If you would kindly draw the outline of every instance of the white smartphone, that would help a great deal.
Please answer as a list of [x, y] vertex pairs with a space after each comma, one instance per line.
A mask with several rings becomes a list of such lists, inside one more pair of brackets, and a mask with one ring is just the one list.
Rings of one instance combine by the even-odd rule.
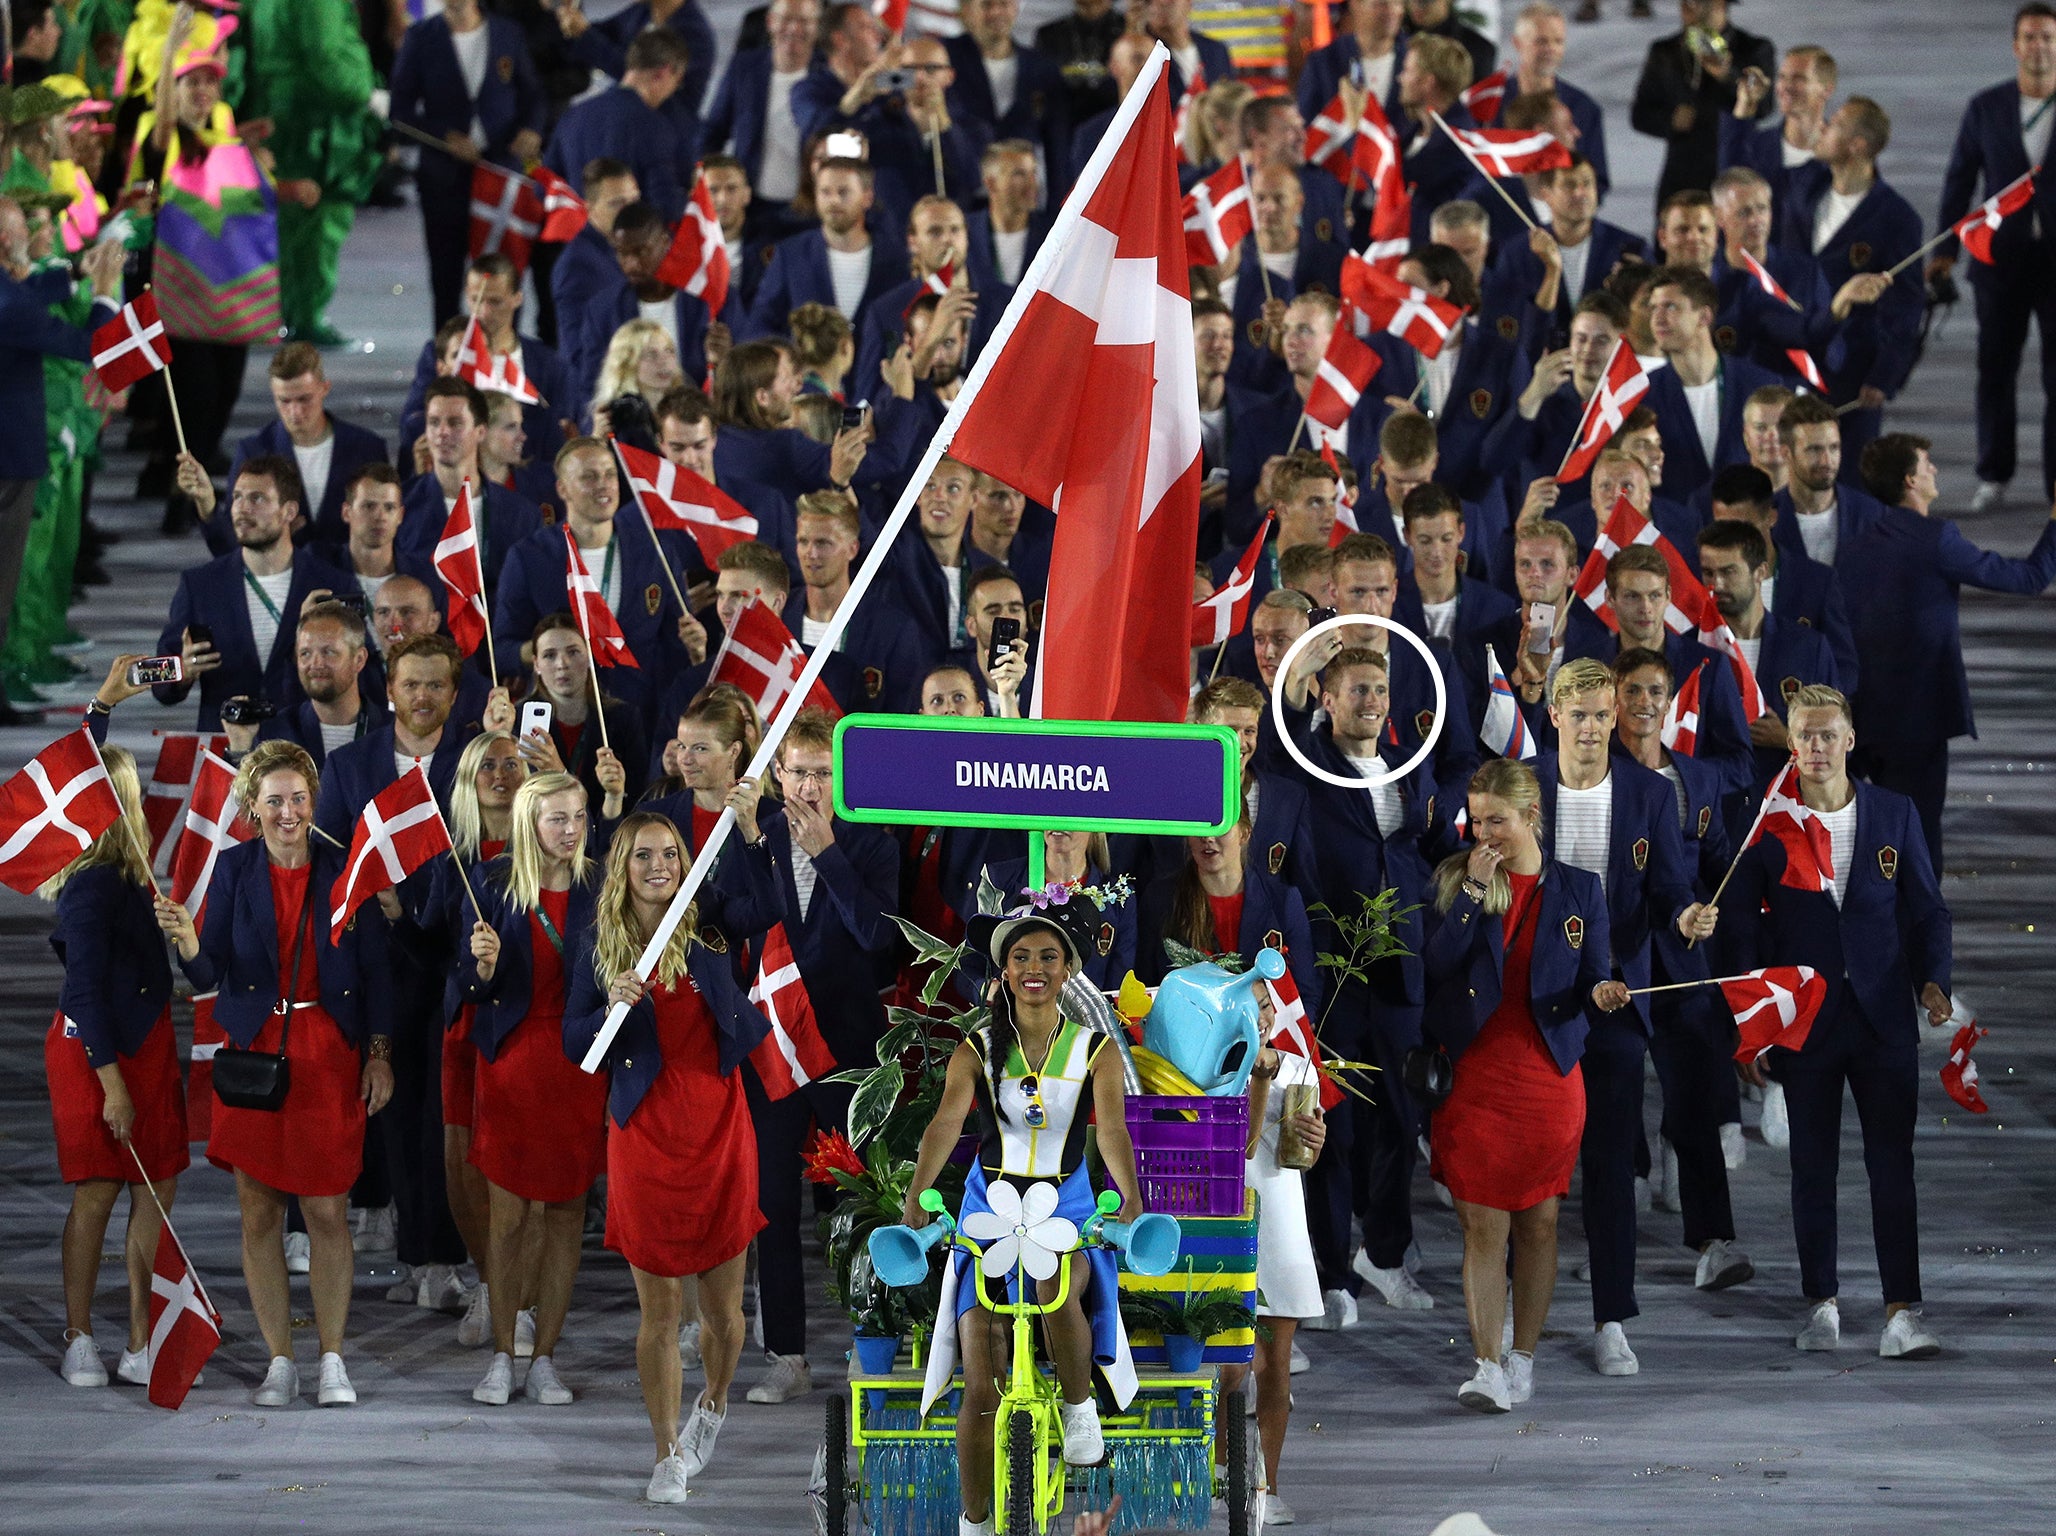
[[1553, 632], [1555, 621], [1555, 610], [1553, 604], [1531, 603], [1528, 609], [1528, 635], [1527, 650], [1537, 653], [1546, 653], [1552, 649]]
[[538, 733], [547, 736], [551, 729], [553, 721], [553, 707], [548, 701], [530, 701], [523, 704], [520, 712], [518, 740], [526, 740], [532, 735]]

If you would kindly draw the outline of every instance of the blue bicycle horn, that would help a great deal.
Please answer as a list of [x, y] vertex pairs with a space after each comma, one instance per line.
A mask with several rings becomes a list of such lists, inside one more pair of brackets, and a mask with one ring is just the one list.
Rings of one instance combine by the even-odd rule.
[[1154, 1277], [1167, 1274], [1176, 1262], [1181, 1244], [1181, 1230], [1176, 1218], [1156, 1213], [1144, 1214], [1132, 1223], [1119, 1223], [1104, 1218], [1120, 1208], [1120, 1196], [1112, 1190], [1100, 1194], [1096, 1236], [1123, 1254], [1128, 1269], [1135, 1274]]
[[[953, 1226], [945, 1213], [919, 1230], [898, 1224], [877, 1228], [871, 1235], [868, 1245], [874, 1271], [885, 1284], [896, 1289], [918, 1287], [926, 1280], [929, 1270], [929, 1251], [951, 1234]], [[946, 1212], [946, 1206], [936, 1191], [925, 1191], [920, 1204], [932, 1212]]]

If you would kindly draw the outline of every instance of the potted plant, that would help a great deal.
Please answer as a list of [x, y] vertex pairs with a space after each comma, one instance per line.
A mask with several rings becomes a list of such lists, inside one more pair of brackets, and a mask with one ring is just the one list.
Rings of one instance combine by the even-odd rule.
[[1207, 1339], [1257, 1325], [1251, 1310], [1231, 1294], [1215, 1289], [1194, 1289], [1188, 1260], [1188, 1289], [1180, 1293], [1122, 1293], [1120, 1303], [1124, 1325], [1131, 1329], [1155, 1332], [1162, 1336], [1172, 1374], [1193, 1374], [1200, 1369]]
[[822, 1220], [831, 1298], [844, 1309], [854, 1325], [860, 1369], [876, 1375], [889, 1370], [904, 1337], [921, 1322], [933, 1318], [940, 1299], [940, 1279], [934, 1273], [919, 1290], [899, 1290], [885, 1284], [872, 1269], [868, 1244], [874, 1230], [899, 1222], [913, 1170], [912, 1160], [894, 1156], [879, 1139], [861, 1155], [839, 1131], [818, 1133], [806, 1150], [803, 1167], [809, 1181], [837, 1189], [838, 1201]]

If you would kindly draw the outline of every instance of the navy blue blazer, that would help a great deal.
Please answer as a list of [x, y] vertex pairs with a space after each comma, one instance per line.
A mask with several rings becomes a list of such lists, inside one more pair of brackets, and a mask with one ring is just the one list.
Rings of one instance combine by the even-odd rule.
[[[392, 725], [387, 723], [331, 754], [323, 770], [316, 810], [316, 826], [345, 850], [350, 845], [358, 819], [373, 797], [396, 782], [396, 741]], [[428, 779], [444, 815], [448, 817], [459, 756], [476, 729], [459, 726], [454, 710], [428, 763]], [[410, 886], [419, 880], [419, 873], [409, 879]]]
[[43, 359], [46, 355], [89, 364], [92, 332], [115, 317], [117, 304], [96, 298], [86, 324], [77, 328], [53, 316], [50, 306], [65, 300], [72, 290], [69, 274], [52, 267], [21, 282], [0, 271], [0, 480], [40, 480], [49, 470]]
[[[196, 992], [218, 991], [213, 1017], [235, 1046], [248, 1049], [281, 999], [282, 966], [266, 845], [259, 837], [224, 850], [217, 861], [196, 956], [180, 965]], [[305, 942], [316, 955], [319, 1001], [349, 1041], [361, 1048], [370, 1036], [391, 1034], [388, 1000], [388, 926], [379, 905], [371, 900], [360, 906], [336, 945], [330, 942], [331, 892], [346, 863], [346, 853], [312, 839], [309, 894], [313, 912], [312, 930]]]
[[[855, 362], [841, 389], [846, 402], [879, 401], [889, 392], [881, 376], [881, 365], [899, 346], [905, 327], [904, 315], [925, 290], [925, 280], [909, 277], [878, 295], [877, 302], [867, 305], [857, 336]], [[995, 276], [990, 287], [979, 286], [974, 267], [971, 279], [978, 297], [962, 367], [968, 371], [1005, 309], [1013, 289], [999, 285]]]
[[1771, 188], [1773, 228], [1777, 226], [1786, 193], [1789, 173], [1784, 163], [1782, 150], [1784, 123], [1782, 117], [1767, 123], [1761, 119], [1737, 119], [1731, 110], [1720, 114], [1717, 153], [1718, 170], [1740, 167], [1754, 170], [1766, 180]]
[[[684, 79], [663, 110], [689, 150], [697, 146], [699, 117], [704, 107], [720, 45], [699, 0], [686, 0], [663, 24], [686, 44], [688, 59]], [[626, 51], [631, 40], [654, 24], [650, 5], [637, 1], [602, 21], [595, 21], [580, 38], [566, 45], [570, 57], [619, 81], [626, 69]], [[695, 152], [684, 155], [680, 165], [690, 165], [697, 156]]]
[[[268, 656], [259, 657], [249, 619], [244, 561], [239, 550], [183, 572], [157, 645], [157, 654], [178, 654], [186, 626], [195, 622], [209, 625], [222, 664], [198, 677], [200, 699], [197, 730], [217, 730], [221, 703], [240, 694], [264, 698], [282, 709], [302, 700], [296, 665], [296, 619], [310, 592], [320, 588], [344, 592], [357, 590], [355, 578], [326, 564], [304, 546], [294, 552], [288, 596], [280, 606], [280, 624]], [[183, 682], [157, 685], [152, 690], [159, 703], [174, 706], [185, 700], [195, 684], [190, 678]]]
[[1808, 350], [1824, 371], [1833, 358], [1832, 348], [1838, 328], [1831, 311], [1833, 297], [1817, 264], [1805, 250], [1769, 246], [1762, 263], [1800, 308], [1796, 310], [1767, 293], [1747, 268], [1728, 265], [1724, 244], [1710, 271], [1720, 300], [1714, 323], [1714, 341], [1724, 353], [1742, 357], [1795, 388], [1804, 378], [1787, 354], [1788, 349]]
[[1856, 780], [1857, 821], [1850, 869], [1836, 872], [1842, 899], [1838, 910], [1830, 893], [1795, 890], [1780, 882], [1787, 858], [1783, 843], [1765, 836], [1743, 853], [1721, 907], [1723, 928], [1731, 927], [1730, 949], [1742, 966], [1799, 965], [1811, 966], [1828, 981], [1827, 998], [1801, 1055], [1828, 1050], [1843, 1009], [1853, 1002], [1857, 1015], [1880, 1039], [1910, 1041], [1917, 1035], [1915, 998], [1930, 981], [1947, 994], [1952, 986], [1952, 918], [1939, 889], [1914, 804], [1903, 795]]
[[[1200, 70], [1208, 86], [1236, 77], [1229, 45], [1196, 29], [1190, 32], [1191, 44], [1198, 53]], [[1174, 104], [1182, 99], [1186, 89], [1186, 78], [1176, 59], [1172, 57], [1167, 66], [1167, 77], [1171, 100]]]
[[1672, 498], [1688, 501], [1724, 465], [1748, 461], [1742, 435], [1742, 412], [1748, 396], [1760, 387], [1782, 382], [1778, 376], [1739, 356], [1723, 356], [1720, 362], [1719, 421], [1715, 451], [1710, 462], [1675, 369], [1666, 366], [1649, 376], [1649, 390], [1644, 402], [1654, 411], [1664, 450], [1664, 489]]
[[93, 865], [75, 872], [57, 898], [51, 944], [64, 970], [57, 1006], [79, 1038], [91, 1067], [98, 1068], [138, 1053], [170, 1001], [172, 980], [167, 950], [154, 916], [153, 889], [135, 884], [112, 865]]
[[[1509, 623], [1517, 634], [1523, 610], [1518, 602], [1487, 582], [1465, 575], [1458, 576], [1456, 621], [1448, 646], [1462, 681], [1473, 735], [1481, 734], [1485, 709], [1491, 697], [1485, 649]], [[1393, 619], [1424, 637], [1428, 634], [1424, 607], [1417, 584], [1410, 575], [1401, 575]], [[1498, 655], [1503, 670], [1513, 664], [1510, 655]], [[1451, 793], [1462, 793], [1464, 786], [1448, 785]]]
[[[848, 121], [866, 137], [873, 167], [876, 206], [888, 212], [903, 228], [920, 198], [936, 192], [933, 152], [927, 137], [911, 120], [899, 95], [876, 98]], [[944, 194], [961, 207], [973, 206], [984, 198], [980, 161], [991, 140], [991, 128], [977, 117], [955, 116], [941, 137]]]
[[[769, 89], [774, 66], [770, 47], [739, 48], [730, 60], [703, 126], [702, 149], [709, 152], [727, 148], [743, 165], [747, 177], [754, 187], [760, 172], [768, 114]], [[812, 67], [822, 68], [818, 53]]]
[[[824, 667], [823, 681], [846, 710], [866, 710], [895, 713], [918, 713], [920, 684], [936, 658], [924, 646], [922, 630], [893, 591], [889, 580], [875, 585], [852, 614], [838, 645], [838, 654]], [[806, 589], [795, 581], [782, 617], [793, 636], [801, 637], [806, 614]]]
[[[1677, 916], [1695, 901], [1691, 874], [1684, 855], [1675, 793], [1664, 777], [1621, 756], [1610, 761], [1611, 816], [1605, 892], [1613, 971], [1633, 989], [1649, 986], [1651, 939], [1657, 929], [1675, 926]], [[1554, 820], [1560, 779], [1557, 753], [1539, 755], [1533, 765], [1542, 790], [1541, 805], [1545, 846], [1554, 848]], [[1631, 1000], [1635, 1017], [1646, 1034], [1651, 1020], [1645, 995]]]
[[[1297, 89], [1297, 102], [1304, 119], [1310, 124], [1334, 98], [1343, 79], [1358, 80], [1360, 51], [1354, 34], [1345, 31], [1324, 48], [1309, 53], [1305, 60]], [[1399, 80], [1409, 40], [1402, 36], [1395, 39], [1391, 83], [1381, 104], [1388, 120], [1397, 128], [1404, 123], [1404, 112], [1399, 99]]]
[[[1704, 900], [1720, 885], [1728, 867], [1730, 839], [1721, 808], [1725, 787], [1712, 767], [1686, 754], [1665, 751], [1666, 762], [1678, 775], [1683, 791], [1682, 805], [1674, 789], [1672, 803], [1676, 806], [1685, 867], [1689, 874], [1695, 899]], [[1652, 933], [1653, 974], [1663, 981], [1697, 979], [1711, 976], [1712, 956], [1720, 938], [1690, 947], [1673, 925], [1658, 926]], [[1613, 762], [1635, 764], [1617, 739], [1612, 752]]]
[[[784, 335], [791, 310], [809, 301], [835, 307], [835, 295], [824, 233], [815, 227], [778, 241], [748, 314], [745, 339]], [[873, 231], [871, 269], [856, 314], [850, 317], [853, 329], [860, 329], [871, 305], [885, 293], [908, 279], [908, 266], [904, 248], [895, 249]]]
[[[488, 589], [496, 588], [509, 551], [545, 525], [540, 509], [516, 492], [487, 481], [482, 501], [474, 501], [474, 531], [480, 542], [481, 564]], [[433, 555], [449, 515], [439, 480], [432, 474], [418, 476], [403, 496], [403, 517], [395, 542], [396, 550], [414, 565], [428, 564], [432, 572]], [[439, 607], [446, 607], [447, 594], [439, 576], [424, 578]]]
[[[1264, 515], [1255, 498], [1265, 463], [1272, 457], [1285, 453], [1299, 427], [1304, 404], [1293, 385], [1286, 381], [1274, 389], [1228, 385], [1226, 395], [1229, 447], [1227, 504], [1223, 519], [1224, 547], [1218, 561], [1217, 581], [1235, 564], [1256, 532]], [[1347, 446], [1344, 456], [1354, 465], [1361, 485], [1369, 482], [1371, 464], [1378, 452], [1378, 430], [1387, 411], [1381, 397], [1383, 372], [1364, 390], [1347, 423]]]
[[[1969, 212], [1975, 200], [1992, 196], [2030, 170], [2021, 131], [2020, 96], [2017, 80], [2008, 80], [1978, 93], [1967, 103], [1945, 173], [1935, 232], [1949, 229]], [[2048, 276], [2030, 266], [2030, 246], [2038, 219], [2043, 242], [2056, 237], [2056, 177], [2039, 175], [2030, 207], [2002, 222], [1992, 241], [1993, 263], [1966, 262], [1973, 284], [1997, 283], [2003, 286]], [[1939, 247], [1938, 254], [1957, 255], [1960, 243], [1952, 237]]]
[[[1648, 259], [1648, 246], [1641, 236], [1599, 218], [1590, 236], [1584, 293], [1570, 294], [1568, 282], [1560, 282], [1557, 307], [1546, 314], [1537, 310], [1533, 299], [1542, 281], [1542, 265], [1527, 244], [1525, 226], [1516, 225], [1516, 232], [1500, 242], [1483, 284], [1483, 317], [1502, 338], [1522, 340], [1532, 362], [1544, 351], [1567, 346], [1570, 321], [1582, 296], [1602, 289], [1604, 280], [1624, 258]], [[1483, 207], [1505, 209], [1505, 203], [1482, 187], [1485, 197]], [[1516, 180], [1500, 182], [1511, 191], [1523, 191]]]
[[[1021, 139], [1041, 147], [1050, 178], [1061, 179], [1067, 166], [1071, 141], [1070, 98], [1061, 65], [1038, 49], [1015, 42], [1016, 86], [1013, 103], [1005, 115], [998, 112], [978, 44], [968, 33], [943, 40], [956, 76], [949, 93], [952, 116], [973, 119], [985, 127], [987, 140]], [[1050, 206], [1058, 205], [1068, 183], [1061, 181], [1048, 189]]]
[[899, 934], [890, 920], [898, 906], [901, 855], [896, 841], [883, 827], [833, 820], [834, 842], [813, 861], [817, 879], [806, 914], [802, 917], [793, 872], [791, 826], [783, 807], [766, 800], [759, 822], [781, 885], [785, 931], [811, 999], [822, 1036], [841, 1065], [859, 1069], [875, 1063], [877, 1042], [887, 1023], [881, 993], [893, 980], [892, 956]]
[[[1824, 249], [1814, 252], [1813, 232], [1816, 210], [1832, 183], [1829, 168], [1817, 161], [1791, 171], [1779, 244], [1814, 253], [1831, 294], [1859, 272], [1882, 273], [1913, 253], [1922, 242], [1922, 221], [1910, 203], [1880, 176]], [[1919, 352], [1920, 331], [1925, 312], [1924, 277], [1918, 262], [1900, 272], [1877, 304], [1857, 307], [1842, 327], [1841, 357], [1819, 360], [1834, 400], [1847, 402], [1866, 384], [1893, 396], [1902, 388]]]
[[1228, 376], [1230, 383], [1243, 387], [1273, 389], [1287, 382], [1289, 376], [1281, 359], [1270, 352], [1263, 340], [1262, 314], [1268, 295], [1288, 304], [1302, 289], [1317, 285], [1332, 294], [1340, 292], [1341, 268], [1345, 247], [1309, 237], [1303, 230], [1290, 279], [1272, 274], [1267, 281], [1254, 235], [1246, 236], [1239, 249], [1240, 262], [1231, 311], [1234, 319], [1235, 349]]
[[[1716, 769], [1729, 792], [1747, 791], [1755, 782], [1755, 758], [1737, 682], [1729, 662], [1691, 636], [1666, 632], [1664, 650], [1679, 688], [1703, 661], [1708, 663], [1701, 677], [1700, 725], [1695, 756]], [[1566, 660], [1590, 657], [1611, 665], [1621, 646], [1620, 634], [1607, 628], [1585, 604], [1573, 602], [1563, 642]], [[1553, 747], [1556, 737], [1545, 699], [1539, 708], [1522, 710], [1535, 724], [1538, 742]], [[1514, 651], [1501, 650], [1502, 666]], [[1512, 643], [1518, 644], [1518, 614]]]
[[[1412, 239], [1416, 246], [1427, 243], [1433, 209], [1463, 196], [1475, 172], [1472, 162], [1447, 134], [1424, 118], [1417, 124], [1410, 115], [1402, 114], [1391, 119], [1402, 146], [1402, 171], [1413, 197]], [[1451, 129], [1469, 129], [1477, 126], [1470, 112], [1458, 101], [1441, 115]]]
[[[304, 700], [290, 708], [279, 712], [259, 727], [257, 741], [280, 740], [294, 741], [309, 753], [317, 768], [324, 767], [327, 756], [321, 726], [311, 701]], [[360, 709], [352, 742], [390, 724], [389, 709], [384, 696], [366, 691], [362, 686], [369, 673], [360, 674]]]
[[[1840, 689], [1842, 685], [1833, 654], [1825, 637], [1813, 627], [1794, 622], [1782, 622], [1776, 612], [1766, 612], [1760, 635], [1761, 642], [1756, 669], [1759, 686], [1767, 708], [1781, 720], [1787, 719], [1788, 701], [1799, 687], [1817, 683]], [[1755, 772], [1758, 783], [1767, 783], [1790, 758], [1790, 751], [1758, 746], [1755, 752]]]
[[[1781, 623], [1808, 627], [1825, 637], [1835, 665], [1839, 686], [1852, 699], [1861, 680], [1853, 628], [1835, 571], [1781, 541], [1775, 541], [1775, 584], [1772, 594]], [[1780, 510], [1780, 523], [1791, 521], [1789, 501]]]
[[586, 314], [608, 302], [606, 296], [627, 286], [609, 241], [588, 223], [562, 248], [549, 278], [557, 318], [558, 352], [568, 380], [570, 396], [565, 413], [578, 420], [602, 364], [611, 330], [604, 336], [587, 334]]
[[[439, 14], [411, 25], [402, 41], [391, 74], [391, 119], [442, 141], [449, 132], [469, 134], [474, 117], [488, 142], [483, 153], [493, 163], [517, 169], [511, 155], [510, 142], [523, 129], [542, 134], [546, 128], [548, 103], [519, 22], [487, 13], [487, 67], [475, 101], [466, 89], [447, 17]], [[421, 159], [430, 192], [460, 186], [468, 191], [473, 168], [451, 155], [432, 152]], [[435, 206], [433, 197], [424, 200], [431, 213], [457, 218], [468, 218], [469, 195], [457, 207]]]
[[682, 215], [687, 189], [680, 181], [679, 168], [693, 165], [695, 139], [682, 136], [672, 117], [648, 107], [632, 90], [618, 86], [570, 105], [559, 118], [543, 156], [543, 163], [575, 187], [582, 187], [584, 165], [603, 156], [624, 162], [634, 172], [641, 197], [658, 208], [668, 222], [674, 222]]
[[[532, 911], [514, 905], [506, 888], [512, 862], [505, 855], [473, 865], [468, 878], [482, 910], [479, 917], [493, 927], [502, 946], [491, 980], [481, 980], [469, 946], [470, 921], [454, 924], [458, 938], [456, 970], [461, 1002], [475, 1005], [471, 1037], [486, 1061], [493, 1061], [510, 1033], [530, 1016], [534, 970]], [[591, 931], [602, 872], [595, 866], [585, 882], [571, 885], [563, 939], [567, 964], [577, 936]]]
[[[1546, 852], [1536, 900], [1528, 977], [1530, 1011], [1560, 1073], [1567, 1075], [1583, 1054], [1592, 990], [1614, 975], [1608, 905], [1596, 876], [1548, 858]], [[1504, 923], [1500, 916], [1486, 913], [1460, 886], [1447, 912], [1427, 906], [1422, 963], [1427, 989], [1423, 1028], [1453, 1059], [1460, 1058], [1501, 1003], [1505, 960]]]
[[[735, 948], [788, 918], [767, 846], [761, 843], [730, 862], [740, 876], [733, 886], [718, 888], [709, 881], [696, 894], [699, 939], [689, 945], [685, 984], [699, 992], [714, 1020], [721, 1073], [728, 1076], [770, 1033], [770, 1025], [750, 1002], [744, 985], [736, 979]], [[606, 1056], [606, 1069], [610, 1074], [608, 1110], [617, 1125], [625, 1126], [663, 1068], [653, 1001], [647, 995], [629, 1011]], [[580, 933], [567, 963], [567, 995], [563, 1026], [564, 1050], [573, 1063], [582, 1061], [609, 1014], [608, 987], [595, 973], [593, 953], [595, 928]]]
[[[1002, 310], [1013, 289], [1000, 276], [997, 265], [996, 244], [989, 211], [981, 208], [967, 213], [967, 254], [971, 283], [983, 302], [989, 292], [996, 296], [998, 310]], [[1029, 216], [1021, 273], [1024, 277], [1048, 233], [1051, 216], [1047, 211], [1036, 211]]]
[[[340, 514], [347, 485], [365, 465], [391, 463], [385, 440], [378, 434], [329, 414], [327, 420], [334, 438], [330, 471], [321, 501], [316, 507], [302, 509], [309, 525], [298, 534], [298, 542], [325, 544], [346, 543], [349, 533]], [[276, 455], [294, 463], [292, 442], [282, 423], [275, 419], [238, 443], [227, 483], [233, 488], [246, 461], [260, 455]], [[203, 519], [202, 528], [210, 549], [219, 556], [234, 549], [233, 531], [225, 514]]]
[[[1517, 414], [1516, 404], [1532, 373], [1532, 364], [1519, 345], [1471, 317], [1463, 321], [1463, 339], [1447, 399], [1436, 421], [1439, 459], [1436, 481], [1465, 498], [1478, 499], [1488, 494], [1506, 466], [1487, 461], [1483, 449], [1491, 430], [1504, 415]], [[1410, 396], [1420, 375], [1421, 358], [1412, 345], [1382, 332], [1370, 341], [1383, 359], [1383, 367], [1364, 397]], [[1425, 390], [1418, 403], [1426, 404]]]
[[[1302, 892], [1253, 862], [1245, 868], [1240, 923], [1234, 937], [1216, 935], [1222, 949], [1250, 961], [1265, 946], [1279, 949], [1311, 1019], [1321, 1017], [1323, 984], [1316, 958], [1316, 941]], [[1160, 985], [1172, 967], [1163, 943], [1181, 874], [1175, 871], [1152, 882], [1123, 912], [1133, 910], [1134, 974], [1146, 985]], [[1117, 988], [1126, 971], [1109, 968], [1115, 978], [1108, 990]]]

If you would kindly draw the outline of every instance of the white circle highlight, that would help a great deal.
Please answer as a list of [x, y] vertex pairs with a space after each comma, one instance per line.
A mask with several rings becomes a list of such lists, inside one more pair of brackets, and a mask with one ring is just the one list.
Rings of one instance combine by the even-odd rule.
[[[1426, 642], [1415, 632], [1391, 619], [1368, 614], [1338, 615], [1310, 628], [1290, 646], [1280, 662], [1270, 694], [1274, 721], [1285, 749], [1304, 770], [1328, 784], [1347, 789], [1367, 789], [1399, 781], [1428, 759], [1442, 732], [1447, 709], [1447, 689], [1441, 670]], [[1403, 764], [1374, 777], [1335, 774], [1310, 760], [1293, 740], [1284, 718], [1283, 687], [1297, 657], [1318, 636], [1334, 629], [1366, 625], [1380, 627], [1406, 640], [1421, 656], [1433, 681], [1435, 697], [1434, 720], [1419, 749]]]

